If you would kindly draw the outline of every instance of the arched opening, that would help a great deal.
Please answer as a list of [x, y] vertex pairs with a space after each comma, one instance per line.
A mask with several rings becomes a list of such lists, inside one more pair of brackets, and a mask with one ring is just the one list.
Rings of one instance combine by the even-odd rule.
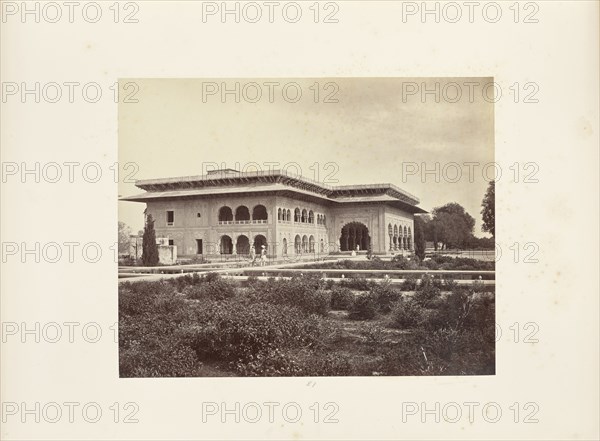
[[259, 234], [254, 237], [254, 246], [257, 254], [260, 254], [263, 244], [266, 248], [267, 244], [267, 241], [265, 236]]
[[313, 235], [312, 234], [309, 238], [309, 252], [313, 253], [316, 251], [315, 248], [315, 239]]
[[314, 223], [314, 213], [311, 209], [308, 214], [308, 222], [312, 224]]
[[282, 242], [282, 253], [283, 255], [287, 255], [287, 240], [285, 237]]
[[252, 219], [255, 220], [267, 220], [268, 216], [266, 207], [263, 205], [256, 205], [253, 209], [252, 215]]
[[322, 239], [320, 239], [320, 252], [323, 253], [324, 253], [324, 240]]
[[408, 227], [404, 226], [404, 234], [403, 241], [404, 249], [408, 249], [408, 237], [407, 228]]
[[301, 252], [301, 238], [298, 234], [297, 236], [296, 234], [294, 244], [294, 249], [296, 254], [300, 254]]
[[245, 206], [241, 205], [236, 208], [235, 215], [235, 220], [238, 221], [248, 221], [250, 220], [250, 216], [249, 209]]
[[302, 238], [302, 252], [304, 253], [308, 252], [308, 238], [305, 234]]
[[325, 225], [326, 225], [326, 217], [327, 216], [323, 215], [322, 220], [322, 224]]
[[286, 221], [290, 221], [291, 219], [291, 211], [288, 209], [286, 213]]
[[409, 226], [408, 230], [407, 241], [407, 245], [409, 250], [412, 250], [412, 238], [411, 229]]
[[281, 221], [282, 219], [282, 209], [280, 208], [278, 208], [278, 218], [277, 216], [278, 221]]
[[345, 225], [344, 226], [341, 231], [340, 242], [340, 251], [352, 251], [357, 249], [357, 245], [359, 246], [359, 250], [366, 250], [369, 248], [370, 238], [368, 228], [363, 224], [359, 222], [352, 222]]
[[227, 206], [224, 206], [219, 209], [218, 220], [220, 222], [228, 221], [232, 221], [233, 220], [233, 216], [231, 208]]
[[227, 236], [228, 235], [224, 235], [221, 237], [220, 244], [220, 253], [223, 254], [232, 254], [233, 246], [231, 237]]
[[300, 212], [299, 208], [296, 208], [294, 211], [294, 222], [300, 222]]
[[307, 210], [303, 208], [301, 216], [301, 222], [306, 224], [308, 216], [307, 215]]
[[244, 235], [240, 235], [237, 239], [236, 244], [236, 248], [237, 254], [249, 254], [250, 248], [250, 244], [249, 239], [248, 237]]

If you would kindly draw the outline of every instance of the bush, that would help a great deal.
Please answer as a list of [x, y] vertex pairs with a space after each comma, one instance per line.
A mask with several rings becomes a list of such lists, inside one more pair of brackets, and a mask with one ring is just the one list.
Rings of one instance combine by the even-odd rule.
[[370, 291], [370, 294], [375, 302], [379, 311], [383, 313], [387, 313], [391, 311], [393, 305], [401, 298], [401, 294], [393, 288], [389, 281], [386, 281], [373, 285]]
[[196, 351], [199, 359], [214, 359], [246, 363], [258, 355], [274, 349], [282, 350], [299, 347], [314, 347], [320, 344], [324, 331], [324, 324], [315, 316], [307, 316], [297, 309], [289, 306], [250, 302], [228, 301], [226, 302], [207, 302], [198, 313], [197, 319], [187, 327], [183, 327], [177, 332], [178, 336]]
[[217, 276], [212, 278], [211, 281], [206, 281], [203, 283], [195, 285], [190, 285], [184, 288], [182, 293], [190, 299], [205, 300], [223, 300], [235, 297], [236, 293], [236, 288], [234, 284]]
[[259, 285], [262, 283], [261, 282], [257, 276], [253, 274], [249, 276], [248, 277], [243, 284], [243, 285], [248, 286], [254, 286]]
[[352, 369], [350, 362], [347, 356], [344, 356], [338, 353], [329, 353], [317, 352], [311, 357], [305, 360], [303, 371], [305, 376], [344, 376], [351, 375]]
[[255, 355], [251, 355], [247, 361], [239, 361], [235, 364], [235, 368], [241, 376], [295, 376], [303, 374], [301, 366], [297, 359], [288, 352], [281, 351], [276, 348], [274, 349], [269, 349]]
[[174, 345], [171, 342], [167, 341], [154, 347], [147, 342], [136, 342], [125, 348], [120, 348], [119, 365], [119, 373], [121, 377], [179, 377], [194, 376], [196, 372], [197, 359], [193, 350], [186, 346], [178, 344]]
[[266, 284], [256, 284], [251, 286], [247, 295], [249, 300], [265, 302], [273, 304], [285, 305], [297, 307], [308, 314], [313, 314], [326, 315], [330, 307], [330, 294], [325, 291], [325, 283], [320, 277], [310, 276], [301, 276], [286, 280], [278, 280], [270, 279]]
[[288, 351], [282, 351], [277, 349], [273, 349], [258, 354], [245, 363], [240, 362], [236, 364], [236, 370], [243, 376], [332, 376], [349, 375], [351, 372], [351, 367], [348, 358], [335, 353], [310, 352], [306, 354], [295, 355]]
[[394, 256], [391, 260], [395, 269], [404, 270], [414, 270], [420, 268], [418, 262], [411, 260], [400, 254]]
[[400, 329], [408, 329], [420, 326], [425, 318], [425, 314], [423, 308], [412, 299], [408, 299], [397, 303], [390, 315], [390, 326]]
[[119, 316], [134, 316], [149, 313], [155, 314], [164, 313], [171, 311], [174, 304], [180, 305], [183, 301], [175, 297], [176, 293], [171, 285], [163, 281], [156, 282], [136, 282], [134, 283], [126, 282], [119, 286]]
[[331, 292], [331, 309], [336, 310], [350, 310], [354, 304], [355, 296], [350, 289], [343, 287], [338, 286], [334, 286]]
[[417, 287], [416, 291], [413, 298], [419, 305], [423, 307], [427, 307], [431, 306], [436, 300], [440, 298], [441, 292], [441, 288], [442, 282], [426, 274], [422, 277], [421, 282]]
[[401, 290], [404, 291], [413, 291], [417, 289], [419, 279], [416, 275], [412, 274], [410, 274], [405, 277], [403, 282], [401, 286]]
[[354, 303], [350, 311], [349, 318], [355, 320], [366, 320], [374, 318], [376, 314], [377, 305], [373, 297], [369, 294], [364, 294], [355, 298]]
[[184, 276], [172, 278], [167, 281], [174, 286], [175, 286], [178, 292], [182, 292], [184, 288], [191, 285], [195, 286], [203, 282], [203, 278], [197, 273], [190, 274], [185, 274]]
[[367, 281], [365, 277], [360, 276], [356, 277], [351, 277], [343, 279], [340, 283], [340, 286], [351, 289], [362, 291], [368, 291], [371, 286], [371, 282]]

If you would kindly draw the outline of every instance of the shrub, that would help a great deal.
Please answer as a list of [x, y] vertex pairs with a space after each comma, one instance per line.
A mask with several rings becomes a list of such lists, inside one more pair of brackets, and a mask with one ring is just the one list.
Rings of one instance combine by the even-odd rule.
[[419, 278], [414, 274], [410, 274], [405, 277], [403, 282], [401, 286], [401, 290], [406, 291], [413, 291], [417, 289], [418, 283]]
[[194, 286], [199, 284], [203, 282], [203, 278], [197, 273], [190, 274], [186, 274], [183, 276], [170, 279], [168, 281], [171, 285], [175, 286], [178, 292], [182, 292], [184, 288], [191, 285]]
[[197, 361], [196, 356], [193, 350], [186, 346], [178, 344], [173, 345], [170, 341], [165, 341], [154, 348], [147, 342], [136, 342], [125, 348], [120, 348], [119, 363], [119, 373], [121, 377], [179, 377], [194, 376], [196, 372]]
[[490, 341], [495, 341], [495, 314], [494, 301], [492, 297], [485, 295], [477, 297], [474, 293], [464, 288], [459, 288], [454, 291], [444, 298], [440, 299], [436, 304], [436, 309], [431, 311], [425, 321], [425, 326], [429, 329], [435, 330], [444, 329], [449, 329], [459, 331], [467, 330], [477, 332]]
[[316, 352], [312, 357], [305, 359], [303, 369], [304, 375], [311, 376], [344, 376], [351, 375], [352, 371], [352, 367], [348, 357], [337, 353], [330, 353]]
[[330, 295], [324, 289], [325, 285], [324, 281], [320, 277], [308, 276], [301, 276], [286, 280], [278, 280], [270, 279], [267, 283], [252, 285], [249, 290], [247, 296], [249, 300], [265, 302], [273, 304], [286, 305], [297, 307], [306, 313], [313, 314], [326, 315], [330, 307]]
[[251, 286], [260, 285], [261, 281], [259, 279], [256, 275], [253, 274], [249, 276], [243, 284], [246, 286]]
[[394, 264], [394, 268], [402, 270], [410, 270], [419, 269], [419, 264], [405, 257], [401, 254], [396, 254], [392, 259], [392, 263]]
[[428, 307], [432, 305], [440, 296], [441, 292], [441, 281], [433, 278], [433, 277], [426, 274], [422, 277], [421, 282], [417, 287], [415, 294], [413, 298], [420, 306], [424, 307]]
[[355, 320], [366, 320], [374, 318], [376, 314], [377, 306], [375, 301], [370, 294], [364, 294], [355, 298], [354, 303], [350, 311], [349, 318]]
[[414, 328], [420, 326], [425, 317], [425, 314], [422, 307], [418, 303], [411, 299], [407, 299], [397, 303], [390, 315], [390, 325], [395, 328], [404, 329]]
[[242, 376], [294, 376], [303, 374], [301, 366], [297, 359], [288, 352], [281, 351], [278, 348], [266, 350], [255, 355], [251, 355], [247, 361], [238, 361], [235, 365], [236, 371]]
[[350, 289], [343, 287], [338, 286], [334, 286], [331, 292], [331, 309], [336, 310], [347, 310], [351, 309], [354, 303], [355, 296]]
[[213, 277], [211, 280], [197, 285], [190, 285], [184, 288], [183, 293], [186, 296], [191, 299], [206, 300], [208, 299], [213, 300], [223, 300], [233, 298], [236, 294], [236, 286], [231, 282], [218, 277]]
[[401, 297], [400, 293], [394, 289], [389, 281], [385, 281], [380, 283], [373, 285], [370, 291], [370, 294], [375, 302], [379, 311], [383, 313], [387, 313], [392, 310], [392, 305], [396, 303]]
[[371, 283], [361, 276], [351, 277], [344, 279], [340, 282], [340, 286], [351, 289], [363, 291], [367, 291], [371, 288]]
[[348, 358], [336, 353], [308, 352], [310, 353], [297, 355], [287, 351], [283, 351], [276, 349], [272, 349], [258, 354], [245, 363], [241, 362], [236, 363], [235, 368], [242, 376], [332, 376], [349, 375], [351, 372], [351, 367]]
[[178, 336], [197, 352], [199, 359], [213, 359], [240, 362], [246, 362], [261, 353], [276, 348], [282, 350], [297, 347], [314, 347], [320, 344], [325, 329], [324, 323], [315, 316], [307, 316], [297, 309], [290, 306], [248, 302], [243, 303], [235, 300], [223, 302], [208, 302], [199, 310], [196, 322], [178, 330]]
[[[133, 316], [148, 313], [156, 314], [160, 312], [168, 312], [170, 302], [181, 303], [183, 300], [175, 298], [176, 293], [171, 285], [163, 281], [156, 282], [136, 282], [134, 283], [126, 282], [119, 286], [119, 316]], [[157, 307], [160, 308], [157, 312]]]
[[368, 324], [364, 329], [363, 336], [364, 334], [365, 341], [371, 348], [376, 350], [380, 345], [384, 343], [385, 339], [385, 330], [381, 327], [377, 325], [372, 324]]

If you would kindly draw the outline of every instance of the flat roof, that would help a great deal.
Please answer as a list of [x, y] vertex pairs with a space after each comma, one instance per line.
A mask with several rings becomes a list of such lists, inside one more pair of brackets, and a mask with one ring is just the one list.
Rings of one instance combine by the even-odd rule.
[[[345, 202], [356, 202], [356, 198], [380, 195], [384, 194], [411, 205], [416, 205], [420, 202], [417, 197], [402, 189], [390, 183], [334, 186], [319, 182], [285, 170], [276, 170], [245, 172], [237, 172], [231, 169], [211, 171], [204, 175], [139, 180], [134, 183], [139, 188], [147, 191], [146, 194], [121, 198], [126, 201], [141, 201], [160, 198], [231, 193], [239, 193], [255, 191], [275, 191], [285, 189], [301, 190], [305, 194], [334, 201]], [[276, 185], [278, 188], [270, 188], [265, 184]]]

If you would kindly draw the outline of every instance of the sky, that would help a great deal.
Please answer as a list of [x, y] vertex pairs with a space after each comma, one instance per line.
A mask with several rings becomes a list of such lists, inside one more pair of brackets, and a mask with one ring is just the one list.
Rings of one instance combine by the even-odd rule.
[[[476, 220], [474, 234], [481, 237], [481, 204], [488, 182], [494, 175], [494, 107], [489, 78], [353, 78], [152, 79], [123, 79], [132, 102], [119, 102], [119, 162], [123, 173], [119, 185], [119, 195], [126, 196], [142, 193], [132, 182], [137, 179], [200, 175], [216, 163], [225, 167], [252, 171], [279, 168], [334, 185], [392, 183], [418, 197], [422, 208], [429, 211], [448, 202], [459, 202]], [[119, 202], [119, 218], [135, 231], [142, 230], [144, 203]]]

